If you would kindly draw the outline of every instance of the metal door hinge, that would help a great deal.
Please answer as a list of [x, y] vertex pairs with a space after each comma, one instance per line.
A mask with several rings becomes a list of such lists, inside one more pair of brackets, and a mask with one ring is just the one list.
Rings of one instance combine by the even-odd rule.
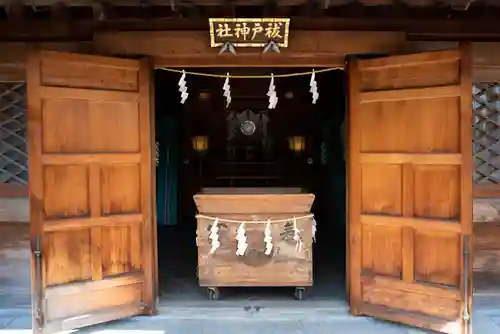
[[471, 333], [470, 328], [471, 330], [471, 314], [469, 308], [469, 269], [470, 263], [469, 236], [464, 234], [463, 239], [462, 251], [463, 253], [463, 294], [464, 298], [463, 305], [464, 305], [463, 310], [463, 316], [462, 314], [465, 330], [465, 334]]
[[38, 257], [40, 257], [42, 253], [41, 250], [41, 237], [39, 236], [35, 236], [34, 240], [32, 241], [31, 250], [34, 255]]
[[40, 236], [36, 236], [33, 242], [32, 248], [32, 252], [35, 257], [34, 259], [35, 265], [35, 278], [33, 296], [33, 301], [34, 305], [33, 314], [34, 319], [35, 333], [43, 333], [43, 329], [45, 324], [44, 313], [44, 296], [42, 278], [42, 259], [41, 238]]
[[39, 332], [43, 332], [44, 322], [44, 313], [42, 310], [42, 308], [37, 306], [34, 312], [34, 317], [36, 324], [36, 326]]
[[139, 308], [141, 311], [145, 311], [145, 310], [149, 309], [148, 305], [141, 300], [137, 302], [137, 304]]

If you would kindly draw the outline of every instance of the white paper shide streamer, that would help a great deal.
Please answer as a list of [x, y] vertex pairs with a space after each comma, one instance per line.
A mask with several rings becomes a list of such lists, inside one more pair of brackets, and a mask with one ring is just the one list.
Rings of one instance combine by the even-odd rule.
[[158, 141], [156, 141], [155, 150], [155, 156], [156, 166], [160, 165], [159, 164], [160, 154], [160, 145]]
[[218, 219], [215, 219], [211, 227], [210, 232], [209, 238], [211, 241], [211, 247], [210, 254], [214, 254], [216, 250], [220, 247], [219, 236], [218, 234], [219, 230], [218, 223]]
[[197, 219], [201, 218], [210, 220], [213, 222], [209, 229], [209, 234], [208, 238], [211, 247], [209, 253], [211, 255], [215, 253], [221, 246], [220, 237], [221, 223], [239, 224], [235, 238], [237, 242], [236, 256], [244, 256], [249, 246], [246, 231], [246, 224], [257, 224], [261, 226], [265, 226], [264, 233], [265, 255], [269, 256], [269, 255], [273, 254], [274, 247], [272, 234], [273, 228], [272, 224], [278, 224], [287, 223], [285, 226], [285, 232], [288, 233], [288, 227], [291, 222], [293, 230], [293, 239], [296, 243], [295, 251], [300, 252], [305, 249], [301, 234], [301, 232], [298, 227], [297, 221], [302, 220], [307, 220], [311, 219], [312, 237], [312, 241], [316, 242], [317, 223], [313, 214], [306, 215], [297, 217], [273, 220], [269, 219], [260, 221], [260, 220], [245, 221], [239, 220], [234, 220], [208, 216], [198, 214], [196, 217]]
[[312, 93], [312, 103], [315, 104], [316, 104], [318, 97], [319, 99], [319, 94], [317, 84], [317, 82], [315, 78], [315, 71], [313, 70], [310, 81], [310, 93]]
[[247, 242], [247, 238], [245, 234], [245, 224], [243, 223], [242, 222], [238, 228], [236, 238], [237, 242], [237, 246], [236, 255], [238, 256], [242, 256], [244, 255], [246, 251], [248, 246]]
[[226, 99], [226, 108], [228, 108], [231, 102], [231, 88], [229, 82], [229, 74], [228, 72], [223, 86], [223, 95]]
[[183, 104], [184, 104], [187, 99], [189, 95], [189, 93], [187, 93], [187, 83], [185, 79], [186, 78], [186, 74], [184, 70], [183, 69], [182, 75], [178, 83], [179, 88], [178, 91], [181, 92], [181, 99], [180, 103]]
[[300, 252], [302, 249], [302, 241], [300, 235], [300, 231], [297, 226], [297, 220], [294, 216], [293, 221], [294, 236], [293, 238], [296, 242], [296, 252]]
[[317, 223], [314, 217], [312, 219], [312, 239], [315, 244], [316, 241], [317, 224]]
[[275, 109], [278, 101], [278, 98], [275, 89], [276, 87], [274, 83], [274, 76], [275, 75], [271, 74], [271, 78], [269, 88], [267, 95], [269, 98], [269, 104], [268, 108], [271, 109]]
[[265, 251], [265, 255], [270, 255], [272, 251], [273, 247], [272, 241], [271, 224], [270, 220], [268, 220], [264, 233], [264, 240], [266, 249]]

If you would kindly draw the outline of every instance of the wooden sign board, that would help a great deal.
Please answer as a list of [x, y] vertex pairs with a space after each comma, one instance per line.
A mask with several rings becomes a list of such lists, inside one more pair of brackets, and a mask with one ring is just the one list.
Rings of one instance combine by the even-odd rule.
[[284, 48], [288, 46], [288, 42], [290, 18], [209, 18], [211, 47], [221, 47], [227, 42], [232, 43], [234, 47], [265, 47], [270, 41], [274, 41], [278, 47]]

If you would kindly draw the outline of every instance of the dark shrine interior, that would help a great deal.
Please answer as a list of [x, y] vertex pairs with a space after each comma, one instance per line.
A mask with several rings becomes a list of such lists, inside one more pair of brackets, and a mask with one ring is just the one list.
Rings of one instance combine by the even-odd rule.
[[[224, 78], [186, 75], [189, 98], [181, 105], [178, 82], [182, 74], [159, 69], [155, 71], [157, 166], [156, 172], [157, 188], [158, 246], [161, 296], [170, 300], [206, 300], [206, 291], [197, 286], [196, 207], [192, 197], [204, 187], [300, 187], [316, 196], [312, 209], [318, 224], [313, 253], [314, 283], [312, 299], [316, 294], [322, 298], [345, 297], [344, 281], [345, 269], [345, 208], [346, 204], [344, 147], [342, 131], [346, 108], [346, 86], [345, 73], [339, 70], [317, 73], [316, 79], [320, 96], [317, 103], [313, 105], [310, 90], [310, 75], [275, 78], [276, 89], [279, 100], [275, 109], [268, 110], [269, 79], [230, 79], [232, 102], [227, 109], [223, 92]], [[187, 71], [226, 75], [264, 75], [306, 72], [313, 70], [306, 68], [277, 69], [261, 68], [245, 68], [219, 69], [200, 68]], [[244, 299], [257, 289], [259, 294], [272, 298], [285, 288], [226, 288], [221, 290], [221, 299]], [[305, 148], [301, 153], [291, 150], [288, 139], [293, 136], [305, 137]], [[208, 137], [208, 149], [198, 153], [193, 147], [193, 139], [196, 135]], [[245, 130], [241, 125], [250, 120], [256, 126]], [[326, 292], [319, 291], [321, 285]], [[286, 298], [290, 294], [280, 293]], [[332, 283], [339, 288], [332, 289]]]

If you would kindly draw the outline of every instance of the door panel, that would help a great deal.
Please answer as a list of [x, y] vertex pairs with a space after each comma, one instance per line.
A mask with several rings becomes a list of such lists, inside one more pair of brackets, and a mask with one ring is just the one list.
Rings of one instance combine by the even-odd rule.
[[459, 50], [443, 51], [366, 60], [355, 60], [349, 63], [349, 217], [349, 278], [350, 307], [353, 313], [362, 314], [448, 333], [467, 333], [471, 320], [463, 321], [471, 314], [472, 272], [470, 257], [472, 226], [472, 152], [470, 52], [465, 45]]
[[150, 68], [147, 62], [47, 51], [37, 51], [30, 55], [27, 68], [28, 88], [28, 125], [30, 208], [30, 227], [34, 253], [32, 262], [35, 320], [36, 329], [47, 333], [95, 324], [134, 315], [154, 312], [154, 256], [155, 234], [151, 185], [152, 169], [150, 94]]

